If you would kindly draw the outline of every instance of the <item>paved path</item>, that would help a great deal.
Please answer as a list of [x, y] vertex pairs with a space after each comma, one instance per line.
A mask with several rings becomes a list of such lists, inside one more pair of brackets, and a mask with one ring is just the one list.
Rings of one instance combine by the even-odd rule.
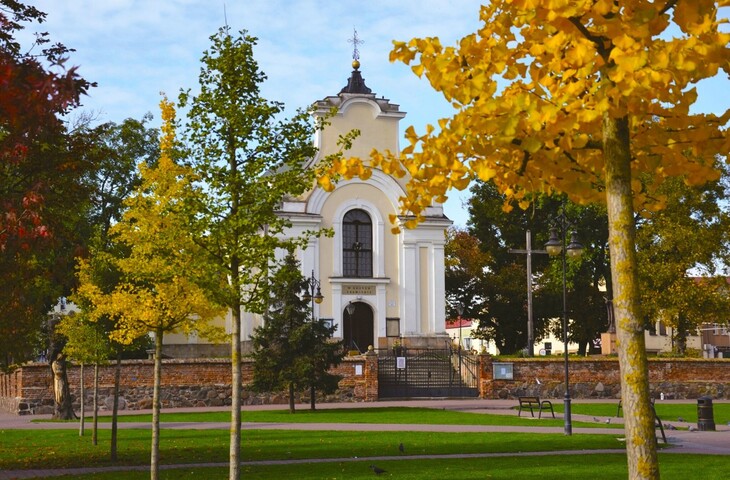
[[[395, 424], [325, 423], [261, 423], [243, 422], [242, 429], [336, 430], [381, 431], [479, 432], [514, 432], [563, 433], [563, 427], [521, 426]], [[402, 406], [436, 408], [482, 413], [517, 415], [514, 400], [421, 400], [401, 402], [353, 403], [319, 404], [317, 409]], [[667, 430], [668, 443], [672, 446], [661, 451], [668, 453], [681, 453], [730, 455], [730, 425], [716, 425], [717, 431], [709, 432], [682, 430]], [[100, 472], [129, 471], [149, 471], [149, 465], [134, 466], [90, 467], [56, 470], [30, 470], [0, 471], [0, 480], [43, 478], [64, 475], [78, 475]], [[7, 429], [56, 429], [61, 428], [78, 429], [78, 423], [31, 423], [35, 419], [49, 418], [45, 415], [21, 416], [0, 413], [0, 431]], [[504, 456], [529, 456], [571, 454], [625, 453], [623, 449], [609, 450], [596, 450], [477, 454], [412, 456], [404, 455], [397, 458], [404, 459], [437, 458], [480, 458]], [[242, 465], [267, 465], [287, 463], [308, 463], [358, 461], [379, 461], [393, 459], [392, 455], [383, 457], [287, 460], [273, 461], [242, 462]], [[214, 422], [186, 423], [162, 423], [162, 429], [228, 429], [231, 424]], [[620, 435], [623, 430], [614, 428], [574, 428], [573, 432], [578, 435], [582, 433]], [[178, 465], [163, 465], [161, 469], [213, 467], [228, 467], [227, 463], [214, 463]], [[118, 423], [119, 428], [151, 428], [149, 423], [125, 423]], [[279, 409], [287, 407], [281, 405], [244, 407], [243, 420], [247, 410]], [[595, 421], [593, 417], [573, 414], [573, 421]], [[197, 411], [201, 409], [164, 409], [164, 412]], [[691, 424], [680, 422], [672, 422], [678, 427], [688, 428]], [[125, 411], [121, 414], [151, 413], [149, 411]], [[611, 422], [622, 423], [622, 418], [610, 417]], [[205, 410], [229, 411], [227, 407]], [[109, 428], [109, 424], [100, 424], [100, 428]], [[609, 417], [602, 417], [598, 421], [605, 422]]]

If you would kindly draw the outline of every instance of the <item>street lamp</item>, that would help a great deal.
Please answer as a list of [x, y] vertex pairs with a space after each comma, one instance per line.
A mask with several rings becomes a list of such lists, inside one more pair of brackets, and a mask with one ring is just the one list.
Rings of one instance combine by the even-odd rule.
[[564, 408], [564, 431], [565, 435], [572, 435], [571, 408], [571, 403], [569, 379], [568, 346], [567, 299], [566, 274], [566, 255], [572, 258], [578, 258], [583, 252], [583, 245], [578, 242], [577, 238], [577, 234], [574, 230], [571, 233], [570, 243], [566, 246], [566, 235], [568, 227], [564, 210], [560, 213], [560, 238], [557, 227], [551, 228], [550, 238], [545, 245], [545, 249], [549, 255], [554, 256], [561, 255], [562, 265], [562, 275], [563, 301], [562, 324], [563, 331], [565, 383]]
[[[314, 333], [314, 304], [321, 304], [324, 298], [321, 292], [320, 285], [320, 281], [315, 278], [313, 269], [310, 278], [306, 280], [305, 291], [303, 298], [306, 301], [311, 301], [311, 323], [312, 333]], [[311, 378], [310, 393], [310, 407], [313, 411], [315, 408], [315, 395], [316, 393], [314, 383], [314, 376]], [[313, 368], [312, 376], [314, 374], [314, 366]]]
[[[356, 305], [350, 301], [349, 301], [345, 308], [348, 316], [348, 320], [350, 323], [350, 325], [353, 325], [353, 317], [356, 307]], [[352, 337], [352, 327], [350, 327], [349, 343], [346, 347], [351, 350], [354, 348], [360, 353], [362, 353], [359, 347]], [[348, 337], [343, 340], [348, 341]], [[343, 331], [343, 337], [345, 335]]]

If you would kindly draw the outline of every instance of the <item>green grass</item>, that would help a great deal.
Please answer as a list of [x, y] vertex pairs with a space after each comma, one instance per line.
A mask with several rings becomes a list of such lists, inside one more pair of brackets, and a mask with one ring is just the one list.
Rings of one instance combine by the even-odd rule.
[[[282, 423], [360, 423], [373, 424], [377, 423], [406, 424], [476, 425], [531, 426], [564, 426], [561, 418], [552, 419], [549, 413], [540, 419], [530, 417], [528, 413], [522, 416], [476, 413], [439, 409], [411, 407], [384, 407], [380, 408], [358, 408], [310, 410], [306, 409], [299, 410], [292, 414], [287, 410], [259, 410], [242, 412], [242, 422]], [[161, 413], [161, 422], [230, 422], [230, 411], [218, 412]], [[151, 423], [151, 414], [141, 415], [120, 415], [119, 422], [138, 422]], [[574, 422], [575, 427], [588, 427], [599, 428], [605, 425], [597, 425], [593, 422]], [[100, 417], [101, 422], [110, 422], [112, 417]]]
[[[357, 480], [375, 478], [368, 466], [373, 462], [388, 471], [377, 478], [396, 478], [406, 480], [445, 478], [452, 480], [506, 480], [539, 478], [543, 480], [626, 479], [628, 475], [625, 456], [621, 454], [603, 454], [598, 455], [559, 455], [553, 456], [463, 459], [420, 459], [416, 461], [403, 459], [372, 462], [338, 462], [263, 466], [242, 466], [241, 477], [252, 480], [262, 480], [274, 478], [295, 478], [301, 480], [326, 479]], [[721, 456], [706, 456], [679, 454], [660, 454], [660, 471], [663, 480], [686, 480], [690, 478], [700, 478], [704, 480], [723, 480], [727, 478], [728, 460]], [[202, 478], [213, 480], [224, 480], [228, 478], [228, 468], [189, 468], [160, 471], [161, 480], [198, 480]], [[132, 480], [149, 478], [149, 472], [123, 472], [58, 478], [86, 480]]]
[[[243, 432], [242, 461], [329, 458], [344, 458], [400, 455], [397, 446], [401, 441], [406, 447], [406, 453], [412, 455], [480, 453], [598, 449], [622, 449], [625, 445], [617, 440], [618, 435], [577, 435], [521, 433], [480, 433], [321, 431], [248, 430]], [[99, 430], [99, 446], [93, 447], [89, 434], [80, 438], [76, 430], [0, 430], [0, 470], [43, 468], [65, 468], [89, 465], [112, 465], [108, 458], [110, 430]], [[229, 453], [229, 431], [217, 430], [161, 430], [160, 463], [165, 464], [227, 462]], [[148, 463], [151, 433], [148, 429], [121, 429], [118, 433], [118, 465], [144, 465]]]
[[[696, 403], [663, 403], [657, 400], [655, 407], [657, 414], [662, 421], [667, 422], [676, 422], [679, 417], [683, 418], [686, 422], [697, 423], [698, 417], [697, 407]], [[579, 401], [571, 403], [571, 412], [574, 414], [590, 415], [600, 417], [615, 417], [617, 412], [618, 402], [610, 403], [579, 403]], [[716, 424], [727, 424], [730, 420], [730, 403], [713, 403], [713, 416]], [[555, 412], [563, 413], [563, 402], [553, 402]]]

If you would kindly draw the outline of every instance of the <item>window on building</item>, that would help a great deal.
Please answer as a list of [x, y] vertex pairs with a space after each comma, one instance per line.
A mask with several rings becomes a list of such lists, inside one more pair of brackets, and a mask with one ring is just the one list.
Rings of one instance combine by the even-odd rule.
[[358, 209], [350, 210], [344, 217], [343, 222], [343, 275], [346, 277], [372, 277], [372, 222], [370, 217], [365, 211]]

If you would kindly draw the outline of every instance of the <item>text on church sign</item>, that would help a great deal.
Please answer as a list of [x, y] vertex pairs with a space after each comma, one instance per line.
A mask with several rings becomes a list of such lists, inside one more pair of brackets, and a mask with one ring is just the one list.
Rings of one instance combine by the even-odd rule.
[[342, 293], [345, 295], [376, 295], [376, 286], [367, 284], [350, 284], [348, 285], [343, 285]]

